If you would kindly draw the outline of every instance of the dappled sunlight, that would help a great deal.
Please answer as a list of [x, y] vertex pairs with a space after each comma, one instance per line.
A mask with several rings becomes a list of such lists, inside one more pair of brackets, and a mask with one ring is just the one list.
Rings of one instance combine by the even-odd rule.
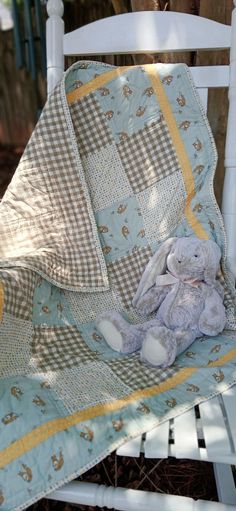
[[180, 220], [184, 213], [185, 206], [186, 194], [180, 172], [175, 172], [150, 187], [145, 191], [144, 195], [140, 194], [139, 197], [141, 204], [146, 231], [153, 241], [160, 239], [170, 234]]
[[158, 203], [159, 198], [159, 194], [157, 189], [155, 188], [157, 187], [153, 187], [153, 188], [150, 193], [150, 197], [148, 202], [147, 205], [147, 209], [152, 209], [156, 207]]
[[209, 424], [206, 426], [207, 430], [207, 434], [209, 435], [208, 442], [208, 448], [213, 448], [217, 450], [218, 452], [221, 448], [225, 451], [225, 445], [222, 445], [222, 441], [226, 440], [225, 439], [225, 430], [221, 427], [223, 426], [215, 424], [215, 419], [212, 419], [212, 424]]

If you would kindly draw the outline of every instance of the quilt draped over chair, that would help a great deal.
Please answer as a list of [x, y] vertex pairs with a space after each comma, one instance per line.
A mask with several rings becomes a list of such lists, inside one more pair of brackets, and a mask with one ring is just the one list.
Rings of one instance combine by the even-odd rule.
[[[81, 61], [70, 68], [49, 99], [0, 206], [0, 340], [1, 354], [0, 377], [0, 509], [4, 511], [22, 510], [54, 489], [87, 470], [124, 442], [224, 390], [236, 381], [236, 345], [235, 294], [231, 277], [226, 268], [226, 244], [223, 223], [213, 192], [213, 178], [217, 157], [212, 135], [186, 65], [160, 64], [118, 68], [96, 62]], [[142, 273], [149, 259], [162, 242], [170, 236], [192, 236], [215, 239], [222, 251], [222, 271], [218, 276], [224, 285], [227, 320], [226, 330], [216, 337], [201, 337], [167, 369], [155, 369], [141, 363], [138, 354], [123, 356], [110, 349], [95, 327], [96, 316], [108, 308], [121, 311], [133, 323], [143, 321], [131, 306]]]

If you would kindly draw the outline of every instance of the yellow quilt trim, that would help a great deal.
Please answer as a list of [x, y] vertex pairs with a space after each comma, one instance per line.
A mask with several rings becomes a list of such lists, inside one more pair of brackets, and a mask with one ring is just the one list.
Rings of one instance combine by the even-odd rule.
[[191, 209], [190, 204], [192, 199], [195, 194], [195, 183], [190, 162], [183, 143], [175, 118], [173, 114], [164, 88], [155, 68], [153, 65], [145, 65], [146, 69], [155, 92], [170, 133], [173, 143], [183, 174], [184, 181], [187, 194], [185, 213], [187, 219], [193, 230], [199, 238], [208, 239], [209, 237], [207, 233]]
[[67, 93], [67, 97], [68, 105], [80, 99], [90, 93], [93, 92], [102, 87], [115, 78], [124, 74], [127, 70], [131, 68], [130, 66], [125, 66], [123, 67], [118, 67], [109, 71], [108, 71], [101, 75], [95, 78], [86, 84], [82, 85], [82, 86], [75, 89], [74, 91]]
[[198, 369], [194, 368], [189, 368], [178, 371], [180, 372], [167, 380], [158, 385], [148, 388], [136, 391], [129, 395], [121, 399], [110, 402], [105, 404], [97, 405], [70, 415], [63, 418], [55, 419], [36, 428], [14, 442], [0, 452], [0, 469], [10, 463], [52, 436], [68, 428], [75, 426], [81, 422], [95, 418], [109, 412], [114, 412], [141, 398], [150, 397], [168, 390], [174, 387], [193, 374]]
[[222, 356], [218, 359], [213, 362], [209, 363], [208, 366], [209, 367], [216, 367], [221, 366], [225, 364], [231, 360], [235, 357], [236, 357], [236, 348], [226, 354]]
[[[124, 398], [100, 405], [97, 405], [65, 417], [53, 420], [42, 425], [29, 432], [19, 439], [12, 443], [0, 452], [0, 469], [12, 462], [52, 436], [78, 424], [84, 421], [89, 420], [109, 412], [114, 412], [126, 406], [139, 399], [152, 397], [156, 395], [167, 391], [186, 380], [199, 370], [199, 367], [183, 368], [174, 376], [156, 386], [136, 391]], [[225, 355], [205, 367], [207, 368], [220, 366], [236, 357], [236, 348]]]

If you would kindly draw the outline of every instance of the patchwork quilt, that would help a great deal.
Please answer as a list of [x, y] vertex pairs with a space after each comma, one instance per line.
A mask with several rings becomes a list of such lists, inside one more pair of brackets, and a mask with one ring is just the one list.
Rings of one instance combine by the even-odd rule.
[[[118, 68], [95, 62], [81, 61], [70, 68], [51, 95], [22, 157], [17, 170], [0, 206], [0, 507], [1, 511], [23, 510], [64, 483], [83, 473], [123, 443], [224, 390], [236, 382], [236, 344], [235, 295], [232, 278], [225, 265], [226, 244], [223, 223], [213, 194], [213, 179], [216, 163], [216, 152], [212, 134], [186, 66], [161, 64]], [[138, 352], [125, 357], [111, 350], [95, 326], [96, 316], [107, 309], [120, 310], [131, 323], [143, 320], [132, 307], [132, 300], [145, 266], [156, 249], [169, 236], [192, 236], [215, 239], [222, 251], [222, 270], [219, 276], [225, 288], [226, 330], [216, 337], [201, 337], [167, 369], [155, 369], [140, 363]]]

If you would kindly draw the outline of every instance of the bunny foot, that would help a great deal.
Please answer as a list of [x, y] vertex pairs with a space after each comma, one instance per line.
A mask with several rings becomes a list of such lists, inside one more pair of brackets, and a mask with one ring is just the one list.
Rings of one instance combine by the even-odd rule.
[[145, 362], [153, 366], [162, 368], [170, 366], [175, 360], [177, 352], [177, 345], [175, 337], [172, 331], [164, 326], [160, 326], [156, 327], [153, 327], [148, 330], [142, 345], [141, 354], [141, 361]]
[[132, 353], [137, 350], [141, 348], [142, 340], [140, 335], [135, 326], [130, 324], [123, 318], [121, 314], [115, 311], [108, 311], [101, 315], [100, 315], [96, 322], [97, 329], [98, 329], [105, 339], [108, 345], [114, 350], [121, 353], [125, 354]]

